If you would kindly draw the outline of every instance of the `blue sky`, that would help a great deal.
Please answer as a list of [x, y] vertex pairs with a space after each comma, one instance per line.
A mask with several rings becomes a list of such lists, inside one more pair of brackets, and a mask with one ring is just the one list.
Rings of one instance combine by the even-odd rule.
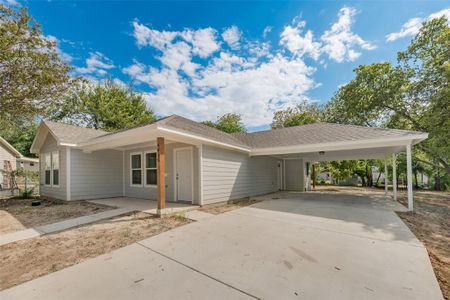
[[444, 14], [450, 16], [450, 5], [443, 1], [293, 1], [199, 2], [113, 1], [30, 1], [20, 3], [29, 7], [30, 12], [42, 26], [45, 35], [55, 40], [64, 58], [77, 68], [75, 72], [95, 82], [109, 77], [126, 84], [132, 82], [136, 89], [144, 94], [149, 104], [160, 117], [174, 113], [198, 120], [212, 119], [224, 113], [233, 112], [241, 114], [249, 130], [266, 129], [275, 110], [292, 106], [301, 101], [327, 102], [340, 86], [353, 78], [352, 70], [359, 65], [383, 61], [395, 61], [397, 52], [406, 48], [412, 36], [420, 27], [421, 22], [431, 17]]

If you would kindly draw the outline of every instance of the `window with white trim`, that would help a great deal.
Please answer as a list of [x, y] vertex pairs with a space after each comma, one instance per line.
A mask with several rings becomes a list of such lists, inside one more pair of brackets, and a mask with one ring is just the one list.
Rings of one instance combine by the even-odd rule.
[[53, 152], [52, 153], [52, 160], [51, 158], [52, 164], [52, 185], [58, 187], [59, 185], [59, 173], [60, 175], [59, 168], [60, 170], [59, 152], [57, 151]]
[[46, 153], [44, 156], [45, 161], [44, 168], [44, 184], [48, 186], [52, 185], [51, 184], [51, 155], [50, 153]]
[[157, 156], [156, 152], [152, 151], [153, 152], [146, 152], [145, 155], [145, 185], [150, 186], [157, 185]]
[[131, 165], [130, 163], [131, 171], [131, 185], [140, 186], [142, 185], [142, 154], [140, 153], [132, 153], [130, 156]]

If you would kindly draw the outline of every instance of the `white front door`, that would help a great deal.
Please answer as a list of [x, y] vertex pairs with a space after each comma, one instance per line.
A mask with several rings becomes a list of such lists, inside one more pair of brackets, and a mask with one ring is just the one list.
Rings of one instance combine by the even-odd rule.
[[175, 149], [175, 201], [182, 201], [193, 202], [193, 169], [192, 152], [192, 148], [184, 148], [182, 149]]

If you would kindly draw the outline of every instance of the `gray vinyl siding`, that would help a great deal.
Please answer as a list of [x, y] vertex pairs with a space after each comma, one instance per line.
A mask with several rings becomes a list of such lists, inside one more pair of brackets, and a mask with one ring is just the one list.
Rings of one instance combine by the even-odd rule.
[[266, 156], [260, 156], [250, 157], [245, 153], [204, 145], [202, 153], [202, 167], [203, 204], [206, 204], [236, 199], [264, 194], [277, 191], [278, 170], [277, 159]]
[[303, 165], [304, 164], [302, 159], [287, 159], [289, 160], [285, 160], [285, 164], [286, 190], [293, 191], [303, 191], [304, 189], [304, 179], [305, 177]]
[[[170, 202], [174, 201], [174, 149], [178, 148], [191, 147], [193, 148], [193, 172], [194, 176], [193, 180], [194, 200], [195, 205], [199, 203], [199, 176], [198, 147], [181, 143], [172, 143], [170, 144], [166, 144], [165, 148], [166, 152], [165, 169], [166, 201]], [[130, 186], [130, 154], [136, 152], [155, 151], [157, 146], [150, 146], [148, 147], [138, 148], [125, 151], [125, 196], [130, 197], [156, 200], [157, 196], [157, 186]]]
[[[58, 146], [55, 139], [49, 133], [40, 151], [39, 158], [40, 156], [39, 170], [40, 168], [40, 194], [43, 198], [47, 197], [56, 199], [67, 200], [66, 185], [66, 147]], [[45, 174], [44, 175], [45, 167], [45, 163], [44, 154], [59, 150], [59, 187], [51, 186], [47, 186], [44, 184]]]
[[123, 152], [114, 150], [103, 150], [90, 153], [84, 153], [78, 149], [70, 149], [71, 164], [70, 168], [71, 174], [70, 178], [71, 184], [71, 200], [78, 200], [104, 198], [123, 196]]
[[[10, 161], [12, 169], [16, 169], [17, 165], [16, 161], [16, 157], [8, 150], [3, 147], [3, 144], [0, 144], [0, 170], [2, 170], [4, 170], [4, 161]], [[3, 173], [0, 171], [0, 184], [3, 188], [4, 181], [3, 183]], [[7, 187], [6, 185], [5, 188]]]

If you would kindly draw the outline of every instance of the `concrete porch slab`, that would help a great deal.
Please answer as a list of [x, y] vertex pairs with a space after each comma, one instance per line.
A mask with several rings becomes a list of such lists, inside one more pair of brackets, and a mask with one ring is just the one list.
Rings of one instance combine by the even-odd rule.
[[[106, 205], [113, 206], [121, 208], [125, 208], [146, 213], [153, 214], [157, 214], [157, 201], [153, 200], [146, 199], [142, 199], [127, 197], [118, 197], [114, 198], [110, 198], [89, 200], [89, 202]], [[164, 215], [169, 214], [181, 213], [196, 209], [199, 207], [197, 205], [181, 203], [171, 202], [166, 202], [166, 208], [160, 212]]]

